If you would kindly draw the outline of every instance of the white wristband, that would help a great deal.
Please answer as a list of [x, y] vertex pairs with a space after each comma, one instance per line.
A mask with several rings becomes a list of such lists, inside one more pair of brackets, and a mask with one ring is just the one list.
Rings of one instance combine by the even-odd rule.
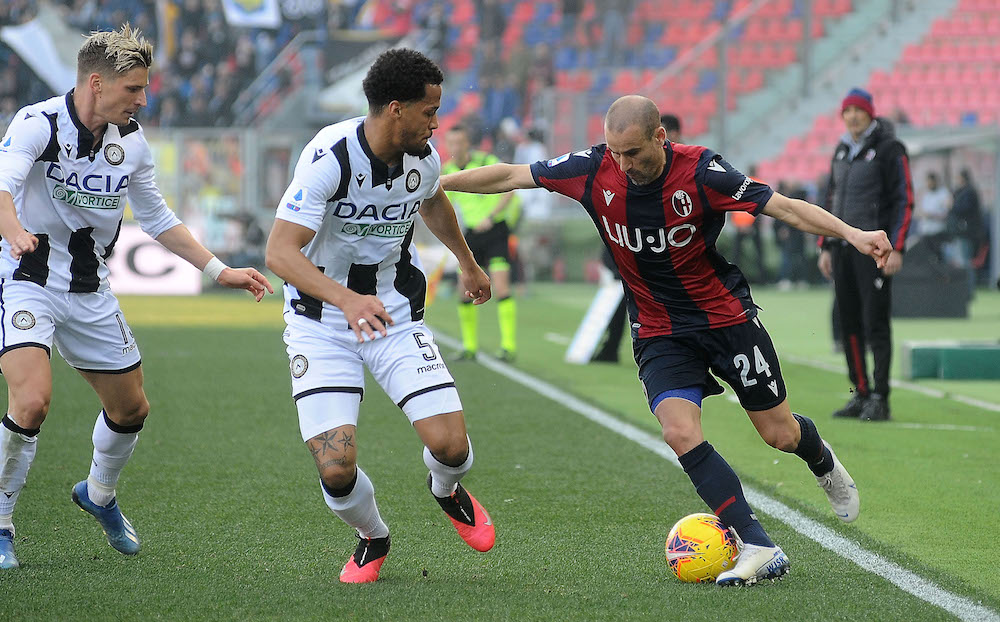
[[222, 272], [229, 267], [216, 257], [213, 256], [211, 260], [207, 264], [203, 270], [203, 272], [215, 281], [217, 281]]

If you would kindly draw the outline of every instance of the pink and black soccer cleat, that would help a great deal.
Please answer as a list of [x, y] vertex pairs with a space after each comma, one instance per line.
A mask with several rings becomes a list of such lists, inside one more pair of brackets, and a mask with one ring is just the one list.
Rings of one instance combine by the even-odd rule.
[[[454, 492], [447, 498], [434, 497], [448, 516], [461, 537], [469, 546], [478, 551], [483, 552], [489, 551], [495, 544], [495, 529], [489, 515], [480, 503], [458, 483]], [[428, 488], [431, 483], [431, 474], [428, 474]]]
[[361, 538], [355, 552], [341, 570], [340, 579], [341, 583], [367, 583], [376, 581], [390, 547], [390, 537], [369, 539]]

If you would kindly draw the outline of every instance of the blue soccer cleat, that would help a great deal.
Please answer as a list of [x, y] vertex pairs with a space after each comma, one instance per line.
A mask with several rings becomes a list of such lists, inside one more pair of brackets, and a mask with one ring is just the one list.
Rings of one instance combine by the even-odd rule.
[[135, 555], [140, 550], [140, 542], [134, 527], [121, 512], [115, 498], [106, 506], [98, 506], [89, 499], [87, 488], [87, 480], [76, 483], [72, 490], [72, 499], [82, 510], [94, 516], [102, 528], [110, 545], [121, 553], [128, 555]]
[[0, 529], [0, 569], [14, 569], [19, 567], [19, 563], [14, 552], [13, 540], [14, 534], [12, 530]]

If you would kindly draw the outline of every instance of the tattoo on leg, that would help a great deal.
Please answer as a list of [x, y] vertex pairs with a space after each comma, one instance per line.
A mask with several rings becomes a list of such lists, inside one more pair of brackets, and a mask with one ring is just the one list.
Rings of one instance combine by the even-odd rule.
[[329, 451], [336, 451], [337, 449], [335, 442], [336, 433], [325, 432], [309, 440], [309, 448], [314, 457], [318, 457], [322, 453]]
[[318, 469], [321, 471], [334, 466], [345, 466], [348, 462], [346, 458], [340, 457], [342, 458], [336, 458], [325, 461], [322, 463], [317, 463]]
[[349, 453], [354, 446], [353, 435], [343, 432], [339, 435], [335, 432], [325, 432], [307, 441], [307, 446], [320, 470], [336, 466], [344, 466], [349, 464], [353, 461], [348, 457]]

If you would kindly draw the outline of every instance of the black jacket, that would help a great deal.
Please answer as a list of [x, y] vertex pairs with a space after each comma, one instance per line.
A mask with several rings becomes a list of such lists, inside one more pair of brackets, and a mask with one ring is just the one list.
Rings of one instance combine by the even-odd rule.
[[[860, 151], [854, 159], [850, 159], [850, 145], [842, 140], [836, 149], [832, 161], [830, 178], [824, 207], [846, 223], [864, 230], [884, 230], [895, 250], [902, 252], [911, 221], [913, 205], [913, 192], [908, 159], [905, 147], [896, 137], [893, 125], [886, 119], [878, 118], [876, 127], [866, 139]], [[826, 247], [837, 240], [820, 238], [820, 244]]]

